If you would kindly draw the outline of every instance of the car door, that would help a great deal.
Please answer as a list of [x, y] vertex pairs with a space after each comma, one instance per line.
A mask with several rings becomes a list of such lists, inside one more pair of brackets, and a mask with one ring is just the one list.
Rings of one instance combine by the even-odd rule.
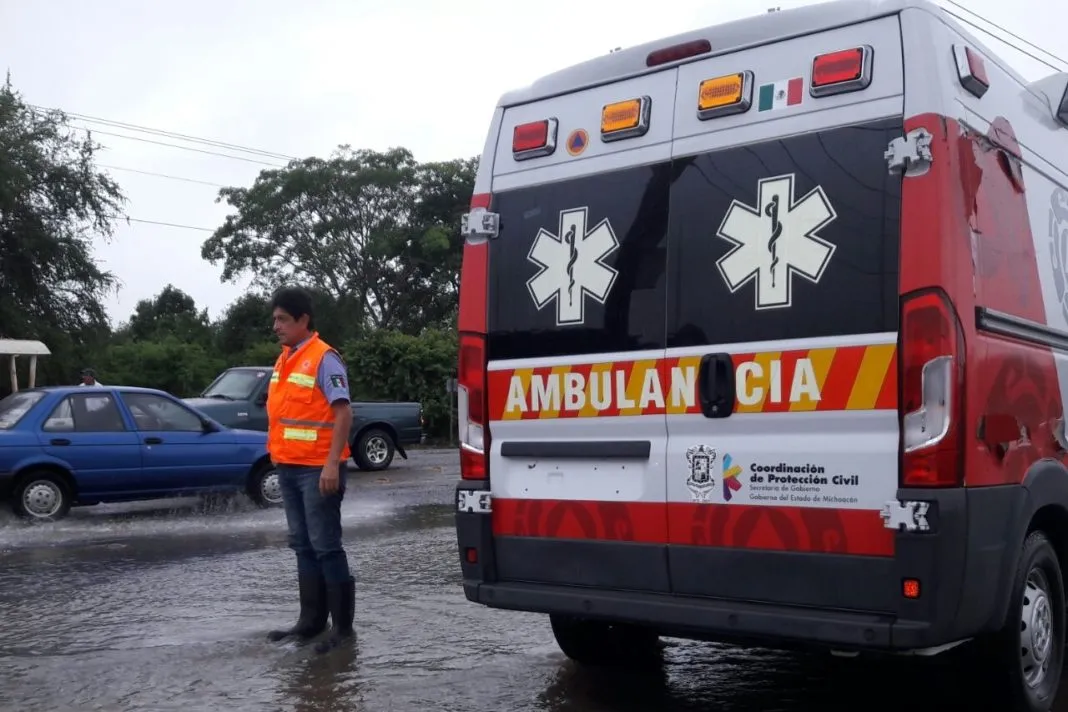
[[69, 395], [59, 402], [43, 422], [37, 435], [45, 452], [66, 464], [74, 476], [80, 498], [92, 498], [98, 496], [119, 495], [141, 479], [141, 452], [137, 435], [128, 428], [116, 403], [114, 392], [93, 388], [90, 392]]
[[233, 485], [244, 477], [247, 466], [238, 462], [238, 452], [227, 431], [215, 432], [205, 431], [201, 417], [194, 411], [177, 400], [159, 394], [140, 392], [122, 392], [121, 399], [132, 415], [140, 442], [144, 476], [154, 489], [172, 493]]

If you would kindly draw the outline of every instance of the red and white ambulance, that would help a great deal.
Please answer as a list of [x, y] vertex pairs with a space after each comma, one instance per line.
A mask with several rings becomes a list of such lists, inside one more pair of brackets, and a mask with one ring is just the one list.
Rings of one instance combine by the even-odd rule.
[[467, 217], [460, 295], [459, 407], [462, 480], [457, 489], [456, 525], [466, 597], [485, 606], [546, 613], [565, 654], [594, 664], [649, 654], [661, 635], [769, 645], [808, 644], [839, 651], [937, 653], [969, 640], [999, 672], [1007, 709], [1048, 710], [1059, 683], [1065, 643], [1065, 568], [1068, 549], [1068, 444], [1063, 423], [1068, 357], [1068, 73], [1030, 83], [935, 5], [917, 0], [849, 0], [753, 17], [613, 53], [558, 72], [502, 97], [492, 119]]

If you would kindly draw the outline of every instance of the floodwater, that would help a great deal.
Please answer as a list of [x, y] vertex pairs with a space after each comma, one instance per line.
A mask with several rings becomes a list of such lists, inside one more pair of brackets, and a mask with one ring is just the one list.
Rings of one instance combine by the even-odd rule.
[[854, 712], [910, 708], [912, 712], [986, 709], [965, 673], [951, 672], [942, 662], [832, 660], [826, 657], [667, 640], [662, 667], [647, 674], [590, 671], [573, 665], [556, 648], [544, 616], [487, 609], [467, 602], [461, 591], [450, 504], [458, 466], [453, 452], [416, 451], [383, 474], [354, 474], [344, 508], [347, 548], [357, 576], [357, 644], [321, 657], [293, 644], [268, 644], [266, 630], [291, 623], [295, 612], [294, 560], [285, 543], [283, 513], [257, 510], [240, 500], [213, 505], [190, 500], [103, 506], [79, 510], [58, 525], [26, 526], [0, 514], [0, 710], [215, 711], [263, 710], [400, 712], [432, 710], [475, 712], [647, 712], [848, 710]]

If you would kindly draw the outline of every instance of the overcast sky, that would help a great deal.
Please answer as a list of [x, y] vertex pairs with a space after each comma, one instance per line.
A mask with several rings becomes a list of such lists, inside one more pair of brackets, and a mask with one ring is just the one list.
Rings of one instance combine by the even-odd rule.
[[[549, 72], [609, 51], [691, 29], [764, 12], [773, 4], [785, 9], [810, 4], [802, 0], [659, 0], [655, 2], [587, 0], [395, 0], [393, 6], [368, 0], [91, 0], [0, 0], [0, 48], [14, 85], [29, 103], [95, 118], [212, 140], [287, 156], [326, 155], [340, 143], [379, 150], [402, 144], [421, 161], [477, 155], [482, 149], [491, 112], [500, 94]], [[107, 304], [113, 322], [125, 320], [138, 300], [156, 294], [168, 281], [189, 293], [215, 318], [246, 286], [221, 283], [219, 269], [200, 259], [200, 246], [227, 213], [226, 205], [214, 203], [219, 185], [250, 185], [264, 164], [283, 165], [285, 160], [78, 120], [74, 124], [99, 130], [97, 140], [108, 148], [98, 155], [129, 197], [128, 216], [189, 227], [170, 227], [142, 222], [119, 225], [112, 243], [98, 245], [97, 257], [121, 279], [122, 289]], [[958, 0], [971, 11], [1068, 60], [1064, 29], [1068, 15], [1061, 0]], [[1053, 70], [984, 35], [977, 34], [1031, 80]], [[182, 145], [193, 151], [150, 143], [145, 140]], [[975, 20], [946, 0], [940, 3]], [[225, 152], [224, 158], [197, 151]]]

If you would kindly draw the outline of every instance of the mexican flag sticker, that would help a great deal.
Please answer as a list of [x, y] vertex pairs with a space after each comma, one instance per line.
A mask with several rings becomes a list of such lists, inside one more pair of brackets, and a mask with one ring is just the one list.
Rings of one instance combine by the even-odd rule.
[[791, 79], [760, 85], [758, 96], [758, 111], [778, 110], [801, 104], [803, 93], [804, 81], [802, 77], [796, 77]]

